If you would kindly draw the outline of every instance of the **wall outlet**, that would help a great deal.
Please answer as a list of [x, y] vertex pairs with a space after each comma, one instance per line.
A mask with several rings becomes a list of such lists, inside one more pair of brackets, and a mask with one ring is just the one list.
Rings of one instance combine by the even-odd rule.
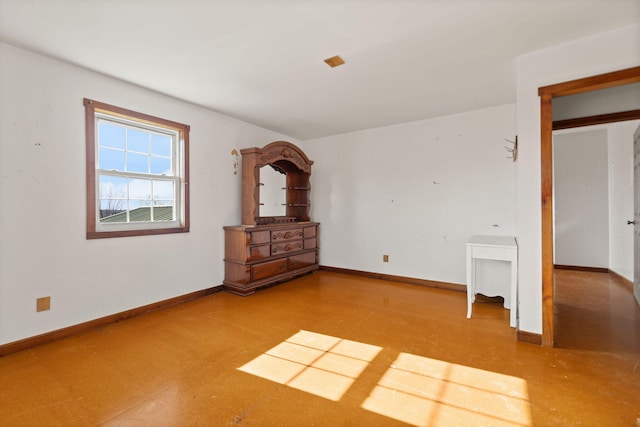
[[37, 298], [36, 303], [36, 308], [37, 312], [45, 311], [50, 310], [50, 302], [51, 298], [50, 296], [46, 296], [46, 297]]
[[389, 255], [383, 255], [383, 262], [388, 263], [389, 261]]

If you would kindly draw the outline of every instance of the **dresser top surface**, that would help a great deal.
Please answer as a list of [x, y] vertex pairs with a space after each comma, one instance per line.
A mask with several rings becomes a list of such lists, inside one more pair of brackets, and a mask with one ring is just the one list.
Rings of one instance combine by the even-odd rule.
[[275, 224], [257, 225], [244, 225], [224, 226], [223, 228], [226, 230], [249, 231], [255, 231], [283, 229], [287, 229], [304, 227], [320, 225], [318, 222], [294, 222], [292, 223]]

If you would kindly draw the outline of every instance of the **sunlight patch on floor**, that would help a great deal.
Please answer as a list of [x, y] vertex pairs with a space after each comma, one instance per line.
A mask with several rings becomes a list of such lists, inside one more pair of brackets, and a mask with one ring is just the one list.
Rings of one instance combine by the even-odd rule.
[[251, 374], [335, 401], [340, 400], [346, 391], [380, 351], [380, 347], [307, 331], [302, 330], [291, 337], [239, 368], [239, 370]]
[[383, 376], [362, 406], [363, 408], [394, 419], [416, 426], [446, 426], [463, 424], [501, 426], [532, 426], [526, 381], [519, 378], [401, 352], [396, 360]]
[[[401, 353], [382, 376], [361, 406], [366, 410], [416, 426], [448, 426], [465, 424], [483, 426], [499, 426], [526, 427], [532, 425], [527, 384], [525, 380], [515, 377], [407, 353]], [[241, 371], [334, 401], [339, 401], [382, 349], [381, 347], [322, 334], [302, 330], [239, 368]]]

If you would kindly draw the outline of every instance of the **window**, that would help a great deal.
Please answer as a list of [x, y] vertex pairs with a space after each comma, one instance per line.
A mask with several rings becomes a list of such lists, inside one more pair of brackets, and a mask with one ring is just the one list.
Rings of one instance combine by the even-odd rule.
[[189, 232], [188, 152], [189, 126], [131, 111], [85, 98], [86, 128], [87, 202], [87, 239], [185, 232]]

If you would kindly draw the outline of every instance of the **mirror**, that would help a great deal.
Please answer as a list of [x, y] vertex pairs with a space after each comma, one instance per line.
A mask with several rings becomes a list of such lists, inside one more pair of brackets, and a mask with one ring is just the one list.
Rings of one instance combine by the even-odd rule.
[[286, 174], [277, 170], [272, 165], [267, 165], [260, 168], [260, 181], [262, 185], [260, 187], [260, 196], [259, 217], [286, 216], [286, 189]]

